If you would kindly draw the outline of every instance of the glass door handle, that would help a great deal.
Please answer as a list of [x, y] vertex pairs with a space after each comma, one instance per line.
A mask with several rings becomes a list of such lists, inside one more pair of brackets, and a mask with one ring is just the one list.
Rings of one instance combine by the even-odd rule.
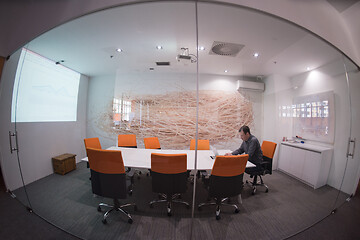
[[[9, 136], [10, 150], [11, 154], [15, 151], [19, 152], [17, 151], [19, 151], [18, 147], [17, 132], [13, 133], [12, 134], [10, 130], [9, 132]], [[16, 147], [14, 148], [12, 145], [12, 137], [16, 137], [15, 138]]]
[[[353, 160], [354, 156], [356, 143], [356, 138], [353, 139], [349, 138], [348, 145], [347, 157], [351, 156]], [[349, 152], [351, 143], [353, 143], [353, 146], [352, 153]]]

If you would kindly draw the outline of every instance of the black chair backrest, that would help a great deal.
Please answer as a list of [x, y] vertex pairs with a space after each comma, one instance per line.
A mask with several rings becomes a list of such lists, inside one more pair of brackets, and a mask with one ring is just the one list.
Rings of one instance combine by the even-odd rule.
[[217, 156], [215, 160], [209, 181], [209, 193], [210, 197], [223, 198], [235, 196], [241, 193], [243, 186], [243, 177], [246, 166], [248, 159], [248, 154], [243, 155], [229, 156]]
[[276, 148], [277, 144], [273, 142], [267, 141], [263, 141], [261, 148], [263, 153], [263, 162], [262, 166], [263, 170], [263, 174], [272, 174], [272, 168], [273, 158]]
[[187, 154], [163, 154], [151, 153], [151, 165], [152, 187], [152, 191], [158, 193], [173, 194], [178, 193], [182, 193], [186, 192], [187, 188]]
[[127, 191], [126, 184], [126, 179], [125, 170], [121, 153], [121, 151], [107, 150], [88, 148], [87, 151], [91, 173], [92, 190], [94, 194], [105, 197], [116, 199], [122, 199], [126, 198]]

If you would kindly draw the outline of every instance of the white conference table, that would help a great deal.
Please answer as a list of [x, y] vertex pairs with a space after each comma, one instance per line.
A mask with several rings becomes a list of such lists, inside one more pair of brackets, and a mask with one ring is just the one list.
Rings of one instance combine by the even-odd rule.
[[[132, 148], [114, 147], [116, 146], [106, 149], [109, 150], [117, 150], [121, 151], [123, 160], [124, 162], [124, 166], [128, 167], [139, 168], [144, 168], [151, 169], [151, 153], [174, 154], [187, 154], [187, 170], [195, 170], [195, 158], [196, 150], [177, 150], [155, 149], [148, 149]], [[215, 160], [210, 157], [215, 155], [212, 150], [197, 150], [197, 170], [207, 170], [212, 169]], [[224, 155], [225, 153], [232, 152], [229, 150], [218, 150], [218, 155]], [[255, 165], [248, 161], [246, 167], [254, 167]], [[84, 162], [89, 160], [87, 158], [83, 158]]]

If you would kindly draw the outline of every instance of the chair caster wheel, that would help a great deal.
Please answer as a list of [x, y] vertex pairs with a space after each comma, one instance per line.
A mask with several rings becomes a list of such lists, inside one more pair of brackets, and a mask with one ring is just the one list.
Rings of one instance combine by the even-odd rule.
[[200, 207], [198, 207], [198, 211], [202, 211], [202, 208]]
[[102, 222], [103, 224], [107, 224], [107, 220], [105, 219], [103, 219]]
[[167, 214], [168, 217], [171, 217], [172, 215], [171, 211], [170, 213], [169, 211]]
[[265, 190], [266, 194], [269, 190], [267, 189]]
[[129, 191], [129, 194], [128, 192], [129, 196], [132, 196], [132, 191], [133, 190]]
[[240, 212], [239, 209], [234, 209], [236, 210], [233, 212], [238, 213]]
[[98, 206], [97, 211], [100, 212], [101, 212], [101, 208], [102, 207]]
[[254, 195], [256, 192], [256, 188], [254, 187], [252, 191], [252, 195]]
[[149, 207], [152, 208], [153, 208], [153, 204], [149, 204]]
[[133, 220], [132, 219], [128, 219], [128, 223], [131, 224], [133, 223]]
[[221, 217], [220, 216], [216, 216], [216, 220], [220, 220]]

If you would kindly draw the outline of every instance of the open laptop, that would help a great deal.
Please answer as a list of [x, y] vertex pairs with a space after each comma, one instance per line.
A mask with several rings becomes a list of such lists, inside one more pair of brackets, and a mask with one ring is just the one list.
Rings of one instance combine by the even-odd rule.
[[209, 156], [213, 159], [215, 159], [217, 155], [218, 157], [219, 154], [216, 148], [217, 147], [210, 146], [210, 149], [213, 151], [214, 155], [215, 156]]

